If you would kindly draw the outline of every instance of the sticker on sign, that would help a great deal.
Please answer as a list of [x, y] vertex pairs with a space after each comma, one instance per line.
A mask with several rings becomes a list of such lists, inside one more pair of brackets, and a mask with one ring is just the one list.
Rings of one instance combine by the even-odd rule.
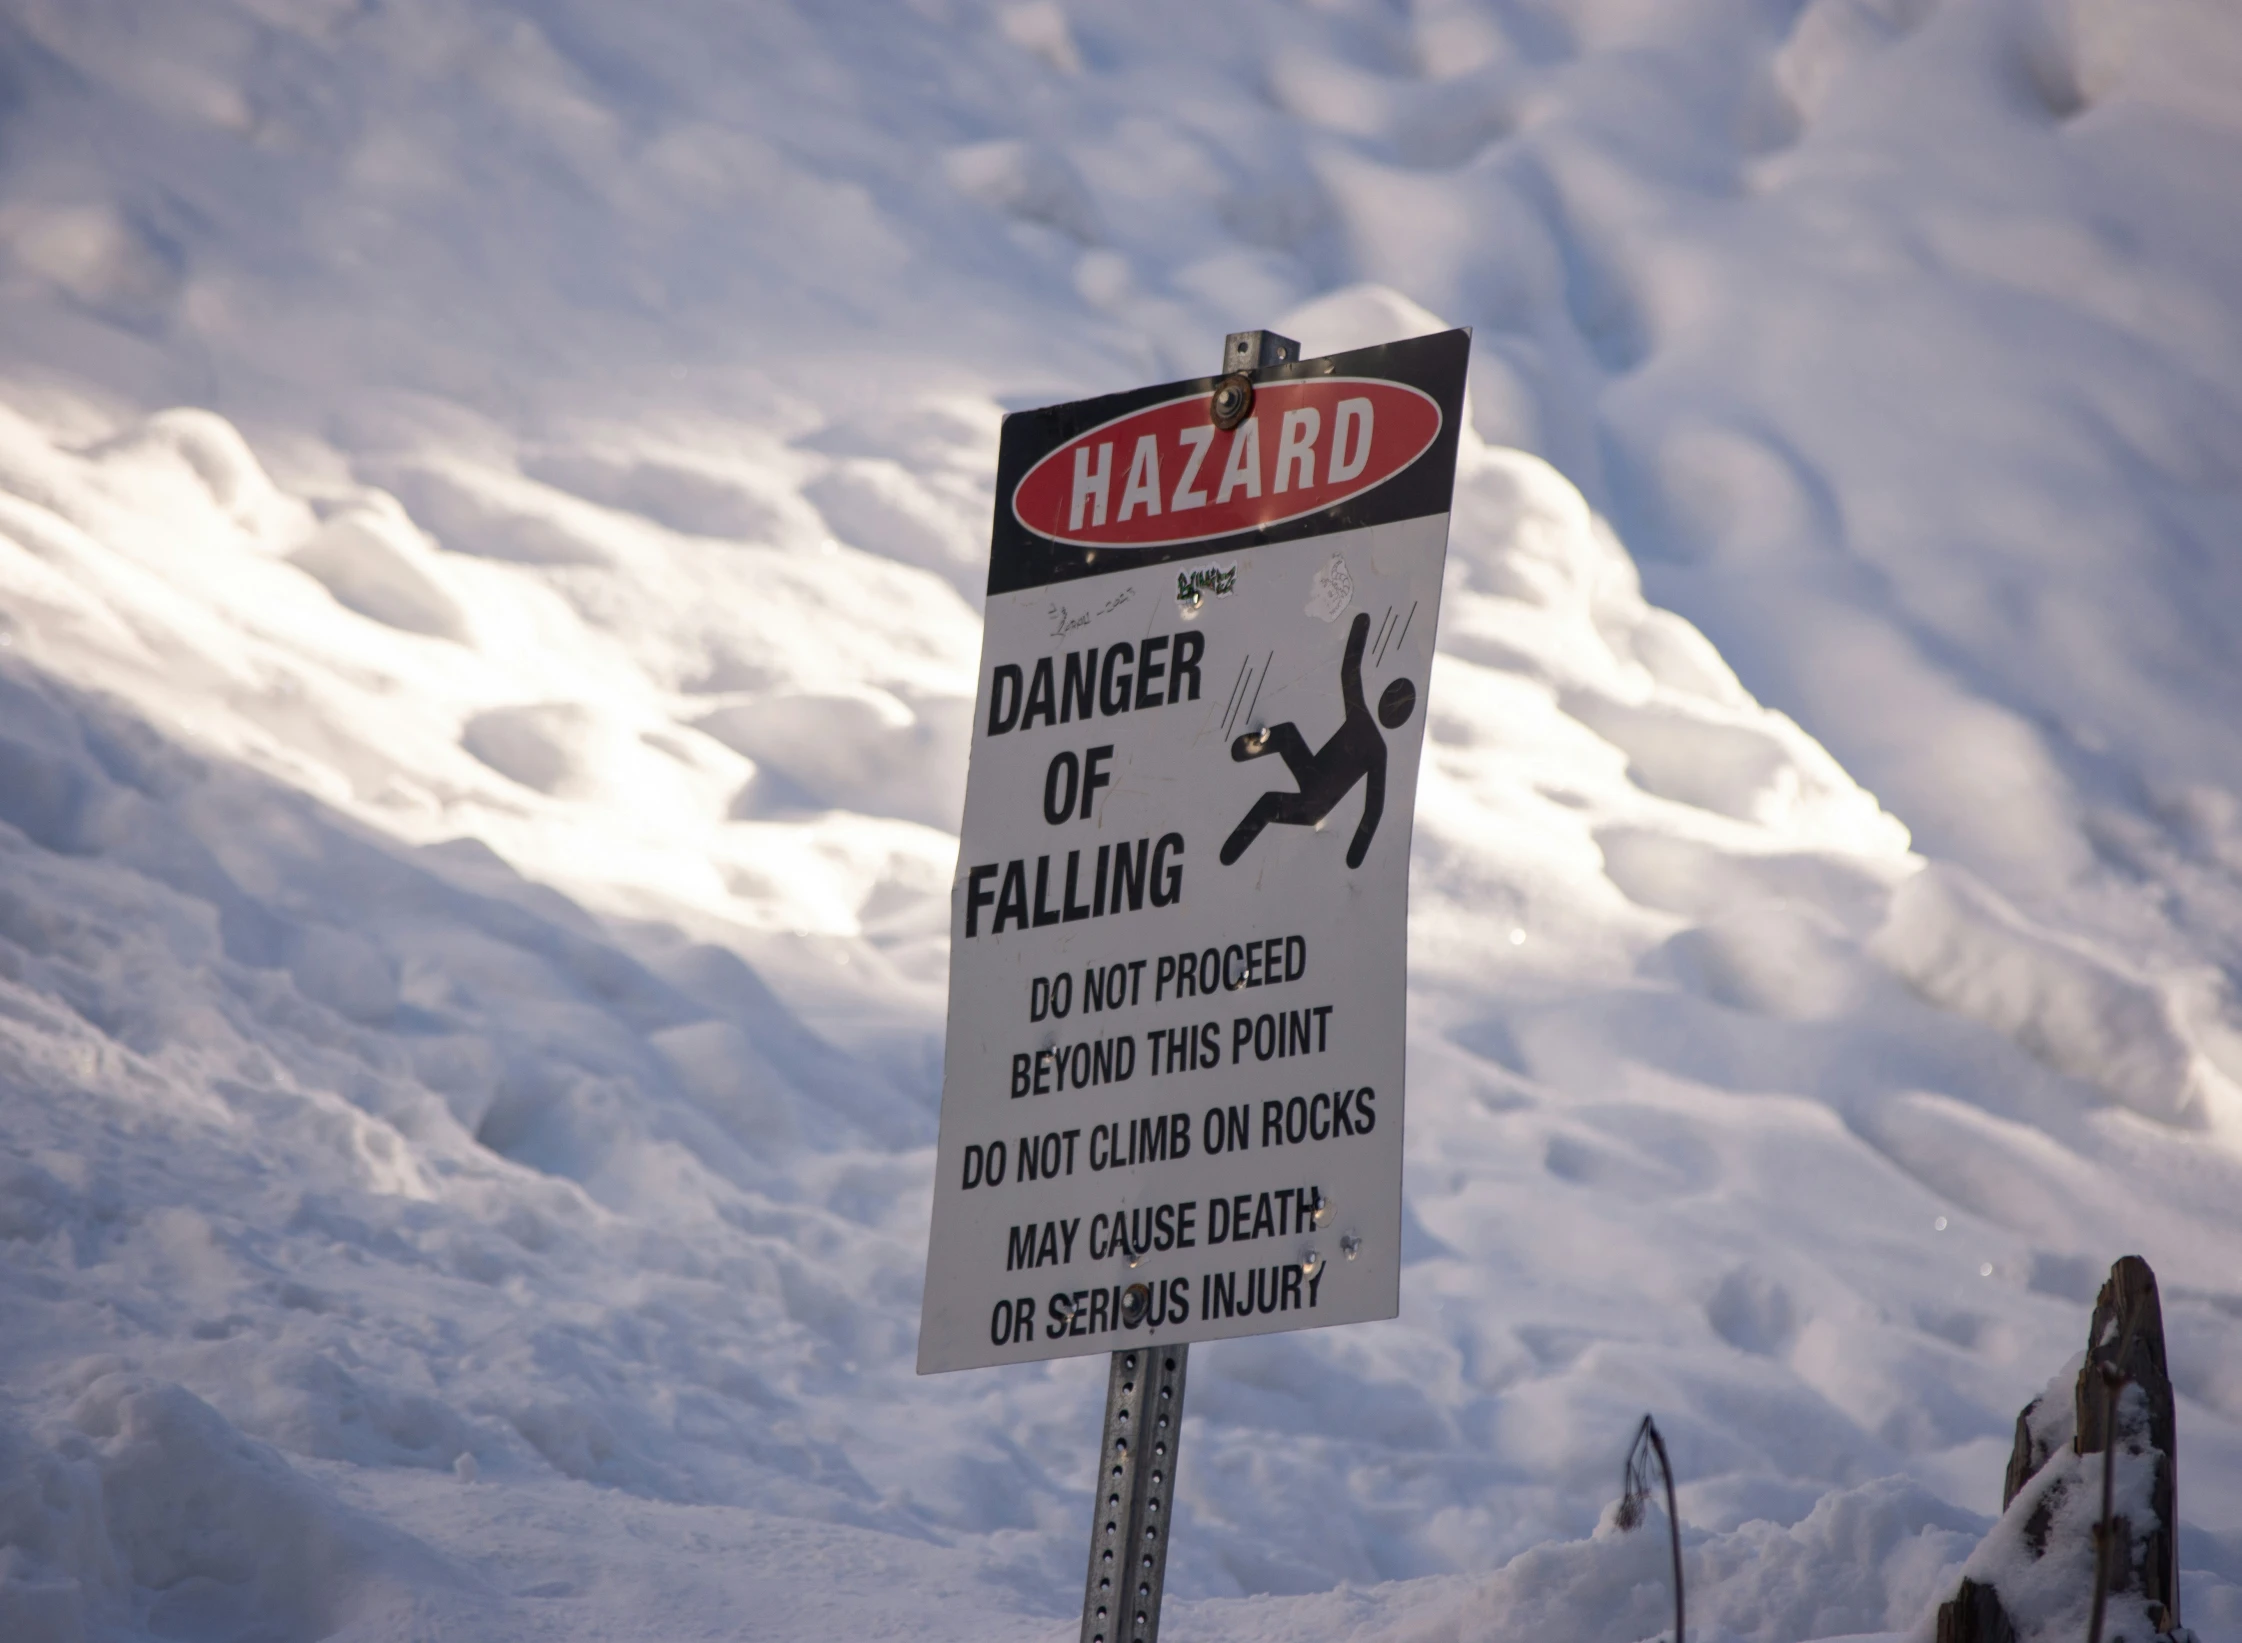
[[976, 723], [953, 908], [948, 1036], [919, 1369], [928, 1372], [1385, 1318], [1398, 1312], [1409, 848], [1469, 340], [1460, 330], [1258, 372], [1247, 414], [1220, 428], [1209, 407], [1217, 382], [1172, 384], [1008, 417], [1004, 427]]

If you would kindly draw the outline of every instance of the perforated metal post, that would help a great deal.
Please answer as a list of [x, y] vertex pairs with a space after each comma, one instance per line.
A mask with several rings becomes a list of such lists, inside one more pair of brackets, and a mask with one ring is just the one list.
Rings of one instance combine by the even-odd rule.
[[[1188, 1346], [1148, 1344], [1112, 1353], [1096, 1483], [1089, 1564], [1086, 1578], [1081, 1643], [1157, 1643], [1182, 1422]], [[1229, 333], [1224, 343], [1223, 377], [1246, 377], [1239, 418], [1251, 404], [1250, 378], [1260, 368], [1299, 360], [1299, 342], [1268, 330]], [[1220, 419], [1221, 387], [1214, 402]]]
[[1299, 342], [1271, 331], [1257, 330], [1229, 334], [1225, 340], [1222, 373], [1251, 372], [1264, 367], [1297, 361], [1301, 355]]
[[1158, 1634], [1183, 1411], [1188, 1346], [1148, 1344], [1112, 1353], [1081, 1632], [1082, 1643], [1155, 1643]]

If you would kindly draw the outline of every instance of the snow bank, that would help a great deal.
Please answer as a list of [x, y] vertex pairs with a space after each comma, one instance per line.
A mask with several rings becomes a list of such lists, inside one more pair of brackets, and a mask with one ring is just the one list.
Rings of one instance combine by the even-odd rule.
[[2056, 1069], [2096, 1086], [2121, 1105], [2163, 1123], [2218, 1127], [2230, 1135], [2242, 1112], [2232, 1080], [2192, 1042], [2178, 987], [2142, 977], [2084, 944], [2037, 931], [1963, 871], [1935, 868], [1915, 877], [1895, 897], [1889, 917], [1874, 939], [1873, 951], [1929, 1000], [1995, 1028]]
[[[1079, 1365], [916, 1384], [909, 1375], [938, 994], [909, 969], [939, 935], [945, 877], [885, 878], [846, 937], [767, 934], [769, 889], [726, 888], [747, 916], [659, 898], [630, 853], [576, 854], [576, 841], [667, 835], [671, 874], [757, 857], [774, 831], [846, 860], [879, 810], [924, 801], [925, 768], [872, 751], [920, 723], [895, 691], [865, 684], [825, 721], [726, 709], [765, 744], [730, 769], [748, 794], [778, 769], [858, 782], [858, 810], [804, 799], [655, 810], [600, 762], [632, 758], [613, 712], [496, 707], [553, 666], [529, 640], [439, 639], [333, 603], [291, 555], [318, 527], [280, 500], [243, 521], [203, 482], [166, 502], [201, 574], [44, 581], [44, 557], [8, 559], [28, 599], [76, 598], [108, 621], [35, 626], [6, 663], [11, 782], [5, 934], [21, 1121], [28, 1371], [55, 1387], [61, 1347], [110, 1350], [288, 1455], [335, 1467], [413, 1526], [437, 1509], [407, 1475], [463, 1476], [502, 1506], [446, 1543], [474, 1568], [523, 1511], [582, 1513], [552, 1489], [590, 1485], [680, 1505], [807, 1516], [853, 1569], [865, 1528], [936, 1538], [1046, 1609], [1076, 1554], [1076, 1434], [1097, 1391]], [[1615, 1638], [1656, 1627], [1657, 1583], [1623, 1575], [1634, 1546], [1583, 1541], [1606, 1507], [1614, 1442], [1645, 1403], [1675, 1431], [1704, 1602], [1743, 1638], [1900, 1626], [1958, 1561], [1989, 1466], [2014, 1401], [2007, 1370], [2076, 1325], [2059, 1293], [2096, 1247], [2068, 1198], [2097, 1169], [2059, 1140], [2105, 1109], [2033, 1040], [1972, 1025], [1897, 983], [1892, 945], [1926, 876], [1899, 826], [1790, 721], [1755, 704], [1693, 628], [1645, 603], [1620, 545], [1552, 468], [1468, 437], [1420, 832], [1410, 1274], [1419, 1321], [1229, 1348], [1198, 1376], [1181, 1592], [1300, 1591], [1502, 1565], [1503, 1613], [1588, 1612]], [[114, 565], [140, 527], [81, 498], [130, 494], [174, 448], [130, 437], [20, 455], [76, 565]], [[378, 690], [455, 729], [382, 739], [379, 787], [356, 769], [359, 720], [266, 706]], [[212, 700], [158, 689], [139, 658], [197, 653], [265, 686]], [[1369, 289], [1300, 315], [1303, 333], [1430, 322]], [[2224, 1257], [2200, 1239], [2226, 1175], [2202, 1178], [2167, 1218], [2199, 1271]], [[97, 1342], [67, 1319], [89, 1293], [147, 1321]], [[316, 613], [318, 645], [269, 619], [244, 583]], [[542, 886], [496, 853], [527, 837], [566, 866]], [[446, 799], [451, 838], [384, 796], [403, 784]], [[704, 698], [636, 687], [681, 741]], [[401, 503], [382, 501], [393, 537], [457, 574]], [[2173, 1171], [2178, 1131], [2132, 1139], [2142, 1171]], [[1837, 1212], [1854, 1236], [1769, 1243], [1764, 1225], [1821, 1226]], [[1839, 1557], [1818, 1538], [1865, 1511], [1860, 1551]], [[270, 1620], [293, 1601], [252, 1586], [229, 1599]], [[156, 1603], [169, 1579], [127, 1582], [121, 1602]], [[66, 671], [112, 682], [105, 700], [59, 682]]]
[[[1750, 1643], [1902, 1632], [1952, 1582], [1959, 1559], [1973, 1543], [1976, 1520], [1891, 1480], [1827, 1495], [1805, 1518], [1786, 1528], [1761, 1519], [1729, 1533], [1684, 1535], [1684, 1566], [1690, 1633]], [[1633, 1643], [1672, 1625], [1671, 1570], [1663, 1515], [1656, 1513], [1643, 1529], [1625, 1536], [1605, 1521], [1591, 1538], [1525, 1552], [1491, 1577], [1435, 1579], [1372, 1590], [1347, 1588], [1318, 1596], [1249, 1604], [1230, 1602], [1195, 1605], [1178, 1616], [1178, 1637], [1241, 1637], [1264, 1643], [1342, 1635], [1366, 1639], [1457, 1639], [1464, 1643], [1520, 1636], [1565, 1636], [1591, 1643]]]
[[18, 7], [0, 33], [11, 93], [0, 195], [0, 1384], [8, 1389], [0, 1616], [31, 1635], [880, 1635], [1053, 1635], [1078, 1577], [1094, 1364], [917, 1382], [911, 1375], [961, 743], [996, 426], [1003, 409], [1206, 368], [1224, 329], [1274, 322], [1318, 350], [1452, 321], [1476, 327], [1472, 394], [1417, 836], [1405, 1313], [1391, 1325], [1210, 1348], [1195, 1368], [1171, 1625], [1252, 1635], [1651, 1634], [1665, 1611], [1656, 1539], [1600, 1529], [1634, 1421], [1655, 1408], [1681, 1470], [1694, 1604], [1715, 1636], [1787, 1640], [1915, 1626], [1992, 1518], [2008, 1431], [2119, 1249], [2162, 1274], [2183, 1423], [2188, 1618], [2242, 1625], [2242, 1312], [2232, 1100], [2242, 792], [2230, 631], [2238, 268], [2234, 23], [2210, 0], [2045, 7], [2002, 0], [1358, 5], [830, 6], [194, 3]]
[[183, 1388], [123, 1373], [100, 1359], [73, 1366], [69, 1378], [86, 1383], [47, 1441], [0, 1429], [0, 1450], [8, 1455], [0, 1510], [9, 1566], [0, 1586], [0, 1620], [20, 1643], [72, 1643], [81, 1638], [151, 1633], [163, 1637], [387, 1636], [436, 1614], [465, 1620], [488, 1594], [424, 1545], [340, 1503]]

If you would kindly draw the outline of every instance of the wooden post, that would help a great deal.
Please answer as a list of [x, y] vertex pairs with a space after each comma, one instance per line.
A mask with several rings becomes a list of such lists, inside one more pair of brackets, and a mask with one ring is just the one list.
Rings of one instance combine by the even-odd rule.
[[[2143, 1597], [2167, 1615], [2167, 1630], [2179, 1625], [2175, 1398], [2167, 1367], [2159, 1292], [2153, 1272], [2140, 1256], [2121, 1257], [2100, 1292], [2092, 1318], [2087, 1359], [2080, 1372], [2074, 1394], [2077, 1453], [2103, 1455], [2104, 1516], [2108, 1532], [2099, 1536], [2096, 1610], [2108, 1589], [2123, 1589], [2137, 1576]], [[2137, 1547], [2127, 1518], [2109, 1519], [2109, 1471], [2113, 1441], [2128, 1437], [2118, 1430], [2117, 1412], [2123, 1387], [2138, 1386], [2147, 1400], [2147, 1440], [2157, 1457], [2151, 1500], [2157, 1524]]]
[[[2094, 1488], [2100, 1496], [2100, 1513], [2090, 1547], [2070, 1538], [2059, 1547], [2047, 1543], [2044, 1525], [2055, 1514], [2052, 1495], [2036, 1505], [2039, 1538], [2023, 1537], [2032, 1556], [2091, 1557], [2093, 1592], [2087, 1637], [2097, 1643], [2108, 1597], [2114, 1593], [2138, 1591], [2158, 1636], [2180, 1635], [2177, 1551], [2176, 1420], [2173, 1390], [2167, 1370], [2160, 1301], [2153, 1272], [2141, 1258], [2127, 1255], [2115, 1263], [2093, 1309], [2087, 1355], [2073, 1391], [2072, 1449], [2079, 1457], [2100, 1456], [2100, 1461], [2056, 1482], [2053, 1489]], [[1993, 1585], [1966, 1578], [1936, 1616], [1935, 1643], [2016, 1643], [2018, 1623]], [[2020, 1413], [2003, 1489], [2004, 1520], [2022, 1492], [2052, 1459], [2063, 1439], [2061, 1418], [2037, 1398]], [[2138, 1454], [2145, 1448], [2153, 1454], [2152, 1527], [2138, 1537], [2127, 1517], [2112, 1512], [2111, 1482], [2115, 1449]], [[2145, 1403], [2145, 1424], [2125, 1422], [2126, 1388], [2138, 1388]]]

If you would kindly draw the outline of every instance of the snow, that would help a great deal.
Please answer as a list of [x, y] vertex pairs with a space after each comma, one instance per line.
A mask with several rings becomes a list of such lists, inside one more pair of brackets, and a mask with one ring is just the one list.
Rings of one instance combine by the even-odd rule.
[[1693, 1630], [1752, 1643], [1921, 1634], [1970, 1559], [1997, 1560], [1999, 1486], [2016, 1412], [2076, 1352], [2109, 1261], [2136, 1251], [2159, 1272], [2179, 1403], [2184, 1616], [2205, 1639], [2242, 1636], [2242, 709], [2233, 554], [2242, 515], [2242, 26], [2219, 0], [1473, 0], [861, 6], [557, 0], [19, 0], [0, 34], [0, 1302], [0, 1636], [23, 1638], [1065, 1636], [1074, 1624], [1099, 1364], [914, 1378], [948, 920], [996, 424], [1002, 410], [1209, 370], [1225, 329], [1271, 323], [1315, 351], [1470, 323], [1476, 355], [1414, 857], [1407, 1261], [1396, 1323], [1213, 1345], [1195, 1354], [1167, 1625], [1175, 1637], [1651, 1637], [1666, 1621], [1663, 1523], [1621, 1536], [1608, 1518], [1634, 1422], [1654, 1411], [1678, 1466]]

